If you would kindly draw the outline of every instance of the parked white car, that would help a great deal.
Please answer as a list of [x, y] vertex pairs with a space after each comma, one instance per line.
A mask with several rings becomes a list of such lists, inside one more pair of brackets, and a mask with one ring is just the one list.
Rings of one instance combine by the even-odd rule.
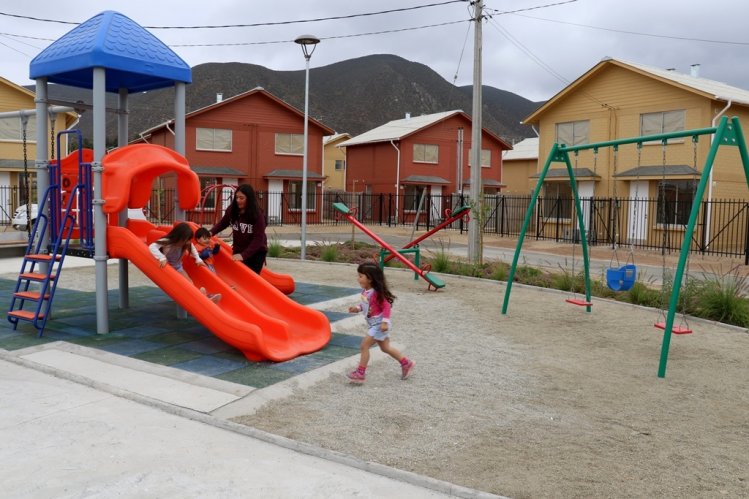
[[[27, 230], [26, 223], [27, 225], [27, 205], [21, 205], [16, 210], [13, 216], [12, 223], [12, 227], [17, 230], [23, 231]], [[144, 213], [141, 209], [128, 209], [128, 218], [132, 219], [147, 220]], [[32, 204], [31, 219], [31, 225], [33, 228], [38, 212], [38, 204]]]
[[[13, 216], [12, 223], [12, 227], [17, 230], [23, 231], [27, 231], [27, 223], [28, 219], [27, 212], [27, 205], [20, 205], [16, 210]], [[31, 226], [33, 226], [37, 217], [38, 211], [38, 204], [31, 204]]]

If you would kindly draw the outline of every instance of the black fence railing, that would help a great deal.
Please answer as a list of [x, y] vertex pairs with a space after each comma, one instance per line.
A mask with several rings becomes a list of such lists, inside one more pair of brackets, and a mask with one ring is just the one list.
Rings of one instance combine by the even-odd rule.
[[[628, 247], [673, 253], [680, 250], [692, 204], [691, 200], [676, 199], [584, 198], [581, 203], [589, 244]], [[309, 193], [307, 207], [307, 225], [347, 225], [333, 207], [333, 203], [342, 202], [355, 211], [356, 219], [365, 224], [378, 226], [416, 226], [418, 230], [427, 230], [445, 220], [447, 211], [469, 203], [470, 199], [455, 195], [431, 196], [398, 196], [387, 194], [337, 192]], [[742, 257], [749, 265], [749, 202], [741, 200], [702, 201], [691, 243], [691, 251], [704, 254]], [[533, 211], [526, 237], [563, 243], [579, 243], [580, 233], [574, 212], [574, 201], [569, 198], [539, 198]], [[484, 233], [513, 238], [519, 235], [532, 196], [499, 195], [485, 196], [482, 212], [479, 216]], [[299, 195], [261, 191], [258, 195], [269, 225], [301, 225], [301, 200]], [[175, 220], [174, 189], [155, 189], [143, 214], [155, 224], [172, 224]], [[217, 222], [232, 199], [233, 190], [225, 189], [212, 194], [211, 203], [203, 203], [201, 208], [186, 213], [186, 219], [204, 225], [211, 225]], [[14, 210], [22, 203], [24, 193], [17, 187], [0, 186], [0, 226], [10, 225]], [[467, 224], [462, 219], [446, 229], [460, 231], [467, 229]]]

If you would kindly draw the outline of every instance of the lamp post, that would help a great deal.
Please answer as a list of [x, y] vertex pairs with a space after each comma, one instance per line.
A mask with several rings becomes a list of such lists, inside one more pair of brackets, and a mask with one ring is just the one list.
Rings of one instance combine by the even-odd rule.
[[302, 192], [301, 209], [302, 213], [301, 220], [301, 247], [300, 260], [306, 260], [306, 254], [307, 188], [308, 156], [308, 115], [309, 93], [309, 63], [311, 56], [320, 40], [313, 35], [301, 35], [295, 39], [295, 42], [301, 46], [306, 61], [305, 78], [305, 93], [304, 116], [304, 134], [302, 188]]

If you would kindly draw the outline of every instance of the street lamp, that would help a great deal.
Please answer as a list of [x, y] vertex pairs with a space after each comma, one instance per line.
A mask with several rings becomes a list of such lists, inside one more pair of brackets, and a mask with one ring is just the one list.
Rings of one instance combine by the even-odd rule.
[[306, 61], [305, 78], [305, 93], [304, 116], [304, 133], [302, 189], [301, 211], [302, 209], [301, 224], [301, 248], [300, 259], [305, 261], [306, 255], [306, 243], [307, 187], [308, 157], [308, 114], [309, 92], [309, 63], [311, 56], [320, 40], [313, 35], [301, 35], [295, 39], [295, 43], [300, 44]]

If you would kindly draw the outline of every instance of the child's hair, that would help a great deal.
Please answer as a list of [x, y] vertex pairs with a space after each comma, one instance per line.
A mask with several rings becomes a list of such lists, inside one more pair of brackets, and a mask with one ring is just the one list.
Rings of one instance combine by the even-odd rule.
[[204, 227], [200, 227], [195, 231], [195, 235], [194, 236], [196, 240], [198, 240], [204, 237], [208, 237], [209, 238], [211, 237], [211, 233], [208, 229]]
[[159, 240], [161, 242], [168, 245], [182, 245], [184, 249], [189, 249], [189, 246], [193, 237], [193, 232], [191, 226], [184, 222], [182, 222], [175, 225], [170, 232]]
[[359, 265], [357, 269], [357, 273], [364, 275], [368, 278], [373, 288], [377, 294], [380, 303], [385, 300], [392, 304], [396, 297], [396, 296], [392, 294], [388, 287], [384, 273], [377, 263], [370, 262], [366, 262]]

